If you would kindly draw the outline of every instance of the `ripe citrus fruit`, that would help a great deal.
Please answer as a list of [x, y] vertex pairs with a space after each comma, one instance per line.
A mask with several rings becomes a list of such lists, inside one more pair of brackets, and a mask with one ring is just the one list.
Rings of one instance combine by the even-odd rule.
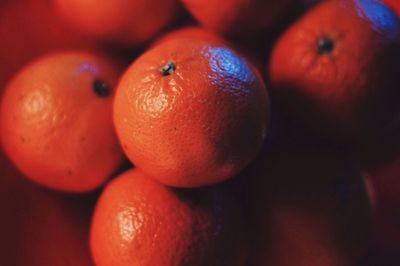
[[247, 253], [244, 229], [240, 209], [227, 192], [221, 188], [212, 187], [195, 190], [189, 190], [169, 188], [147, 177], [139, 170], [135, 169], [125, 173], [110, 182], [105, 188], [96, 206], [91, 228], [90, 245], [95, 264], [99, 266], [162, 265], [188, 265], [192, 266], [215, 265], [244, 265]]
[[223, 39], [218, 35], [206, 29], [199, 27], [191, 26], [187, 26], [189, 27], [180, 28], [176, 30], [172, 31], [169, 32], [163, 35], [154, 42], [152, 46], [155, 46], [165, 41], [167, 41], [171, 39], [176, 39], [181, 38], [183, 39], [192, 38], [211, 41], [224, 42], [224, 39]]
[[280, 145], [271, 148], [242, 176], [246, 183], [246, 208], [252, 230], [253, 244], [250, 248], [252, 265], [297, 266], [319, 265], [330, 266], [342, 265], [353, 266], [364, 250], [368, 237], [370, 222], [370, 211], [368, 199], [362, 177], [359, 171], [347, 162], [326, 151], [319, 150], [308, 146], [295, 146], [289, 147]]
[[292, 1], [288, 0], [277, 1], [273, 0], [232, 0], [228, 1], [212, 0], [205, 1], [203, 0], [182, 0], [184, 7], [204, 26], [222, 34], [233, 35], [245, 35], [263, 30], [277, 21]]
[[119, 139], [128, 158], [145, 173], [164, 184], [181, 187], [189, 187], [207, 185], [220, 182], [229, 178], [247, 165], [256, 155], [266, 135], [268, 122], [269, 106], [266, 88], [258, 73], [247, 63], [245, 59], [224, 44], [192, 38], [182, 39], [178, 38], [166, 41], [146, 52], [131, 65], [121, 79], [117, 89], [114, 105], [114, 121]]
[[[57, 50], [74, 49], [87, 49], [99, 51], [103, 49], [99, 46], [93, 39], [75, 31], [65, 24], [63, 20], [56, 15], [53, 5], [49, 4], [49, 0], [29, 0], [7, 1], [1, 1], [7, 3], [0, 7], [0, 35], [2, 40], [0, 44], [0, 93], [1, 93], [8, 79], [24, 65], [36, 57], [48, 52]], [[29, 47], [27, 47], [27, 40], [29, 40]]]
[[7, 154], [22, 173], [32, 180], [45, 186], [60, 190], [80, 192], [94, 189], [103, 183], [123, 161], [123, 155], [114, 132], [112, 121], [112, 103], [117, 74], [112, 65], [101, 58], [91, 54], [78, 52], [63, 52], [48, 55], [40, 58], [25, 67], [15, 76], [6, 89], [1, 106], [1, 133], [2, 143]]
[[269, 70], [272, 83], [272, 91], [277, 107], [290, 118], [302, 121], [306, 127], [331, 137], [353, 142], [368, 143], [389, 133], [400, 110], [399, 106], [400, 92], [398, 88], [400, 77], [398, 70], [400, 66], [400, 20], [391, 10], [377, 0], [328, 0], [317, 5], [291, 27], [278, 41], [273, 52]]
[[188, 38], [192, 39], [193, 38], [202, 40], [206, 41], [219, 42], [229, 46], [240, 53], [253, 64], [253, 66], [262, 71], [262, 62], [261, 58], [265, 57], [260, 56], [257, 48], [261, 46], [263, 51], [265, 47], [262, 42], [256, 41], [259, 46], [254, 48], [254, 45], [250, 45], [248, 44], [253, 43], [252, 40], [244, 45], [241, 43], [238, 44], [238, 42], [233, 43], [223, 38], [219, 35], [213, 32], [201, 27], [189, 26], [172, 31], [165, 34], [155, 41], [152, 46], [155, 46], [161, 43], [170, 39], [178, 39], [180, 38], [184, 40]]
[[170, 22], [177, 13], [179, 4], [177, 0], [122, 0], [104, 1], [100, 2], [96, 0], [54, 0], [59, 13], [72, 25], [78, 29], [89, 34], [114, 41], [135, 44], [143, 43], [156, 34]]

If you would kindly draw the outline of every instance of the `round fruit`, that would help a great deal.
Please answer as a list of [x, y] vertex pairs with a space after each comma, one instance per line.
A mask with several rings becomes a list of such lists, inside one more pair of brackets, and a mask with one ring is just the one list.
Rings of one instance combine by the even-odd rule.
[[152, 46], [156, 46], [162, 43], [171, 39], [175, 39], [182, 38], [182, 39], [193, 38], [204, 40], [214, 41], [219, 42], [224, 42], [224, 39], [222, 38], [218, 35], [212, 32], [200, 27], [190, 26], [182, 28], [181, 28], [167, 33], [163, 35], [158, 39], [156, 40]]
[[319, 4], [298, 21], [283, 35], [275, 46], [270, 64], [270, 75], [272, 82], [272, 94], [278, 108], [291, 119], [303, 121], [304, 126], [324, 135], [346, 141], [371, 144], [372, 140], [381, 140], [395, 128], [396, 118], [400, 110], [399, 106], [400, 93], [398, 86], [400, 79], [398, 72], [400, 68], [400, 20], [391, 10], [377, 0], [328, 0]]
[[174, 189], [166, 187], [143, 175], [140, 171], [135, 169], [127, 172], [118, 177], [106, 186], [96, 206], [91, 228], [90, 245], [95, 264], [99, 266], [164, 265], [188, 265], [192, 266], [215, 265], [244, 265], [247, 251], [244, 231], [242, 227], [241, 212], [237, 205], [226, 191], [216, 187], [193, 190]]
[[252, 237], [254, 245], [250, 248], [252, 265], [296, 266], [319, 265], [336, 265], [353, 266], [366, 247], [369, 233], [370, 221], [370, 209], [367, 195], [361, 174], [347, 162], [325, 151], [312, 149], [308, 146], [294, 146], [288, 147], [280, 145], [273, 147], [261, 157], [256, 162], [243, 176], [246, 183], [246, 207], [253, 232]]
[[131, 161], [144, 172], [164, 184], [181, 187], [190, 187], [214, 184], [227, 179], [245, 167], [256, 155], [266, 135], [268, 121], [269, 107], [267, 92], [262, 79], [244, 59], [224, 44], [192, 38], [182, 39], [178, 38], [166, 41], [146, 52], [132, 64], [121, 79], [117, 89], [114, 105], [114, 120], [118, 136], [125, 152]]
[[60, 14], [72, 25], [76, 26], [76, 28], [89, 34], [114, 41], [135, 44], [143, 43], [155, 35], [173, 19], [178, 10], [179, 5], [178, 0], [116, 0], [110, 1], [84, 0], [54, 0]]
[[94, 189], [103, 183], [123, 161], [123, 155], [114, 132], [112, 120], [112, 104], [114, 88], [117, 79], [117, 75], [111, 64], [94, 55], [77, 52], [63, 52], [42, 57], [23, 68], [14, 78], [6, 89], [1, 106], [1, 133], [2, 143], [7, 154], [22, 173], [34, 181], [48, 187], [61, 190], [78, 192]]
[[202, 25], [219, 33], [231, 35], [248, 35], [252, 33], [260, 31], [271, 25], [277, 21], [292, 1], [290, 0], [283, 0], [279, 1], [273, 0], [231, 0], [227, 1], [215, 0], [182, 0], [182, 2], [185, 7]]
[[[188, 38], [214, 42], [219, 42], [229, 46], [243, 55], [255, 67], [261, 71], [263, 69], [262, 64], [263, 64], [262, 60], [263, 56], [260, 56], [258, 47], [262, 47], [261, 51], [265, 49], [263, 42], [250, 40], [246, 39], [243, 43], [233, 43], [226, 40], [220, 36], [215, 33], [208, 30], [204, 28], [199, 27], [189, 26], [172, 31], [165, 34], [155, 41], [152, 46], [158, 45], [165, 41], [172, 39], [178, 39], [180, 38], [184, 40]], [[257, 47], [255, 47], [254, 43], [257, 43]]]
[[[68, 27], [60, 17], [56, 15], [53, 5], [49, 5], [49, 0], [28, 0], [8, 1], [1, 0], [0, 2], [6, 5], [0, 6], [0, 36], [2, 36], [2, 40], [0, 44], [0, 93], [2, 92], [7, 81], [22, 67], [31, 60], [50, 51], [70, 49], [83, 49], [99, 51], [104, 50], [94, 40]], [[29, 46], [26, 44], [29, 39]]]

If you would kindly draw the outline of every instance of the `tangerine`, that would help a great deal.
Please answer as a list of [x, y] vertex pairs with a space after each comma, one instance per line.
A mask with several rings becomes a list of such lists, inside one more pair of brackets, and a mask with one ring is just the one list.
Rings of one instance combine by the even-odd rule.
[[258, 32], [274, 24], [283, 15], [286, 8], [294, 1], [288, 0], [274, 1], [276, 0], [232, 0], [228, 1], [212, 0], [205, 1], [201, 0], [181, 0], [184, 6], [201, 24], [210, 29], [219, 33], [229, 35], [247, 35]]
[[190, 190], [168, 188], [144, 175], [140, 170], [135, 169], [124, 173], [110, 182], [105, 188], [96, 206], [91, 228], [90, 242], [94, 263], [99, 266], [162, 265], [186, 265], [190, 266], [217, 265], [244, 265], [247, 253], [247, 242], [240, 209], [238, 205], [226, 190], [219, 187], [213, 187]]
[[1, 135], [2, 143], [7, 154], [20, 171], [33, 181], [48, 187], [61, 190], [79, 192], [91, 190], [99, 186], [109, 177], [122, 162], [124, 157], [116, 138], [112, 122], [112, 105], [114, 90], [118, 76], [111, 63], [90, 53], [78, 52], [61, 52], [44, 56], [27, 65], [15, 76], [6, 89], [1, 106]]
[[104, 1], [100, 2], [96, 0], [54, 0], [56, 6], [58, 11], [63, 18], [78, 29], [91, 35], [108, 39], [114, 41], [132, 44], [139, 44], [145, 42], [159, 32], [174, 18], [177, 13], [179, 5], [177, 0], [122, 0]]
[[252, 161], [257, 154], [266, 136], [269, 113], [268, 95], [263, 80], [259, 74], [245, 59], [223, 43], [193, 38], [182, 39], [177, 38], [165, 41], [149, 50], [136, 60], [124, 74], [119, 83], [114, 104], [114, 121], [118, 136], [126, 155], [135, 165], [148, 175], [167, 185], [182, 187], [190, 187], [214, 184], [230, 178]]
[[361, 146], [368, 146], [377, 141], [381, 141], [398, 129], [396, 118], [400, 110], [398, 104], [400, 97], [398, 86], [400, 79], [398, 72], [400, 68], [400, 50], [398, 45], [400, 41], [400, 21], [397, 15], [379, 1], [371, 0], [330, 0], [323, 1], [310, 10], [285, 33], [276, 44], [271, 57], [269, 73], [272, 82], [271, 91], [277, 108], [290, 119], [301, 121], [304, 127], [329, 137]]

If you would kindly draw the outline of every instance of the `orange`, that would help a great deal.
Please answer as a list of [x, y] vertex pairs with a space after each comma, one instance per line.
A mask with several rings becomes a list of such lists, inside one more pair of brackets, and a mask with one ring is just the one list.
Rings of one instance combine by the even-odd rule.
[[376, 0], [329, 0], [318, 4], [287, 30], [276, 44], [271, 58], [269, 72], [272, 83], [271, 92], [278, 110], [294, 120], [300, 120], [304, 126], [324, 135], [346, 141], [371, 144], [374, 139], [382, 141], [394, 127], [395, 118], [398, 114], [400, 94], [398, 87], [400, 80], [398, 72], [400, 68], [400, 50], [398, 46], [400, 39], [400, 19], [388, 8]]
[[99, 266], [164, 265], [188, 265], [192, 266], [215, 265], [244, 265], [247, 251], [242, 217], [238, 205], [223, 188], [212, 187], [195, 190], [172, 189], [164, 186], [147, 177], [141, 172], [135, 169], [124, 173], [109, 183], [105, 188], [97, 203], [91, 227], [90, 244], [95, 264]]
[[15, 76], [6, 89], [1, 106], [1, 138], [5, 151], [20, 171], [33, 181], [48, 187], [60, 190], [79, 192], [94, 189], [103, 183], [123, 161], [123, 155], [115, 135], [112, 122], [112, 104], [115, 84], [118, 76], [112, 64], [97, 56], [82, 52], [63, 52], [48, 55], [40, 58], [26, 66]]
[[258, 73], [243, 58], [230, 48], [222, 43], [190, 38], [184, 39], [178, 38], [168, 40], [149, 50], [140, 57], [130, 66], [121, 79], [117, 89], [114, 105], [114, 121], [119, 139], [127, 156], [135, 165], [148, 175], [167, 185], [182, 187], [192, 187], [213, 184], [228, 179], [246, 166], [256, 155], [266, 135], [269, 107], [267, 92], [264, 84]]
[[181, 39], [193, 38], [212, 41], [220, 42], [224, 42], [224, 39], [220, 36], [206, 29], [200, 27], [194, 26], [189, 26], [181, 28], [169, 32], [163, 35], [155, 41], [151, 46], [155, 46], [161, 43], [170, 39], [174, 39], [183, 38]]
[[286, 8], [294, 1], [290, 0], [283, 0], [279, 1], [273, 0], [232, 0], [228, 1], [214, 0], [181, 0], [184, 6], [201, 24], [210, 29], [219, 33], [229, 35], [248, 35], [262, 30], [272, 25], [283, 15]]
[[134, 44], [139, 44], [145, 42], [163, 29], [175, 16], [178, 10], [178, 0], [122, 0], [104, 1], [100, 2], [96, 0], [53, 0], [56, 6], [58, 11], [62, 17], [77, 29], [88, 34], [113, 41]]
[[[10, 162], [7, 157], [4, 153], [0, 146], [0, 181], [2, 185], [0, 185], [0, 191], [2, 187], [6, 187], [10, 184], [14, 184], [17, 180], [19, 179], [14, 177], [17, 176], [17, 172], [15, 168]], [[7, 184], [6, 186], [3, 184]]]
[[89, 49], [98, 51], [101, 47], [92, 39], [77, 32], [66, 25], [63, 20], [56, 15], [53, 5], [51, 5], [51, 0], [29, 0], [7, 1], [1, 0], [0, 2], [5, 5], [0, 7], [0, 36], [1, 40], [0, 47], [0, 94], [1, 94], [8, 79], [25, 64], [38, 56], [48, 52], [63, 49]]
[[[206, 41], [206, 40], [214, 42], [221, 42], [229, 46], [239, 52], [251, 62], [253, 66], [262, 71], [262, 55], [261, 57], [257, 50], [261, 45], [263, 51], [265, 47], [262, 42], [258, 40], [253, 42], [253, 40], [241, 40], [247, 43], [233, 43], [226, 40], [220, 36], [215, 33], [211, 31], [201, 27], [192, 26], [188, 26], [167, 33], [163, 35], [152, 44], [153, 47], [167, 40], [172, 39], [177, 39], [182, 38], [183, 40], [187, 38], [193, 38], [200, 39]], [[255, 47], [254, 43], [257, 43], [258, 47]]]
[[358, 170], [346, 161], [333, 153], [308, 146], [291, 145], [293, 146], [275, 145], [255, 162], [253, 166], [244, 173], [242, 177], [246, 190], [245, 197], [247, 214], [252, 230], [251, 265], [296, 266], [322, 265], [327, 266], [354, 266], [366, 246], [370, 224], [370, 207], [362, 176]]

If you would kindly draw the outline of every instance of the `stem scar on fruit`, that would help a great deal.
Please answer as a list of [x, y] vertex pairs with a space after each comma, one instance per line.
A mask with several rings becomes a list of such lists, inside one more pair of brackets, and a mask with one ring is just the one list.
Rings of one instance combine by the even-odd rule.
[[176, 67], [174, 62], [170, 61], [169, 61], [159, 69], [162, 74], [162, 76], [166, 76], [170, 75], [175, 71]]
[[335, 46], [334, 41], [331, 37], [326, 36], [322, 36], [317, 39], [316, 46], [318, 54], [322, 55], [324, 54], [328, 54], [332, 52]]
[[97, 79], [93, 81], [92, 87], [94, 91], [98, 96], [103, 97], [107, 97], [110, 93], [110, 88], [108, 84], [102, 80], [98, 79]]

